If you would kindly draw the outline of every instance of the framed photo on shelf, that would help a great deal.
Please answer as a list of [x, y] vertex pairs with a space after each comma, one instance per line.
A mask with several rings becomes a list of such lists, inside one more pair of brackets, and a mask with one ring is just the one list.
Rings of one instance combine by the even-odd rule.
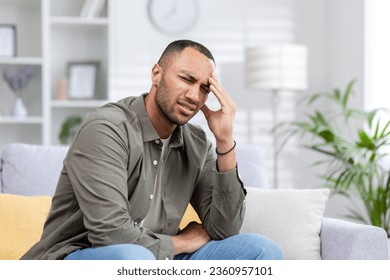
[[0, 24], [0, 56], [7, 57], [12, 57], [16, 56], [16, 27], [15, 25], [7, 24]]
[[98, 61], [89, 61], [85, 62], [70, 62], [68, 67], [69, 83], [69, 90], [68, 95], [69, 99], [94, 99], [95, 95], [97, 76], [99, 65]]

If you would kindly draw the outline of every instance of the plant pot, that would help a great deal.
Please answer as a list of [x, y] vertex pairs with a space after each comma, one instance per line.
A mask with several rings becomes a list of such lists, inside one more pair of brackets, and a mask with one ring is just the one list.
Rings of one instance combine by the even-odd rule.
[[15, 100], [15, 101], [11, 110], [11, 116], [18, 118], [22, 118], [27, 117], [28, 113], [26, 106], [25, 106], [21, 97], [17, 97]]

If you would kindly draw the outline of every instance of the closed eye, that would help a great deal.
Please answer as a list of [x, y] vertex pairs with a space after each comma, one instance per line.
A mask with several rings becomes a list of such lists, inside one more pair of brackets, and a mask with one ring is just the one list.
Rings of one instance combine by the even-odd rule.
[[210, 92], [210, 87], [208, 86], [203, 86], [201, 87], [203, 91], [205, 94], [209, 94]]
[[[193, 84], [197, 83], [197, 79], [195, 77], [184, 75], [179, 75], [179, 78], [186, 82], [187, 83], [192, 85]], [[200, 87], [202, 91], [205, 95], [208, 95], [210, 92], [210, 86], [206, 84], [201, 84]]]
[[191, 84], [197, 81], [189, 77], [181, 76], [179, 77], [186, 82], [191, 83]]

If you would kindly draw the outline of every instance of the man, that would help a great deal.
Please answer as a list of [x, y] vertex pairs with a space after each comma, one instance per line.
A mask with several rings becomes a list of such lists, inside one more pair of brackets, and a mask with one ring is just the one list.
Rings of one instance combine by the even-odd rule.
[[[179, 40], [168, 45], [158, 62], [152, 69], [152, 85], [149, 93], [136, 97], [131, 97], [103, 106], [88, 116], [77, 133], [66, 157], [41, 240], [24, 255], [23, 259], [267, 259], [281, 259], [280, 249], [271, 241], [264, 237], [252, 234], [238, 234], [244, 215], [245, 192], [236, 168], [235, 142], [233, 138], [233, 127], [236, 105], [216, 77], [213, 55], [203, 45], [189, 40]], [[202, 129], [187, 123], [201, 109], [211, 131], [215, 137], [217, 158]], [[189, 202], [193, 205], [203, 224], [192, 223], [180, 232], [178, 226]], [[211, 111], [205, 103], [210, 92], [215, 95], [221, 106], [219, 111]]]

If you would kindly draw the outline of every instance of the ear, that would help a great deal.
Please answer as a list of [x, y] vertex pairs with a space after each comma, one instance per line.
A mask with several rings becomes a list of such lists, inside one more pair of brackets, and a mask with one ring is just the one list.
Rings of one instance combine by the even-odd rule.
[[162, 71], [163, 71], [161, 66], [160, 65], [156, 63], [153, 67], [152, 69], [151, 76], [153, 85], [157, 85], [160, 81], [162, 76]]

